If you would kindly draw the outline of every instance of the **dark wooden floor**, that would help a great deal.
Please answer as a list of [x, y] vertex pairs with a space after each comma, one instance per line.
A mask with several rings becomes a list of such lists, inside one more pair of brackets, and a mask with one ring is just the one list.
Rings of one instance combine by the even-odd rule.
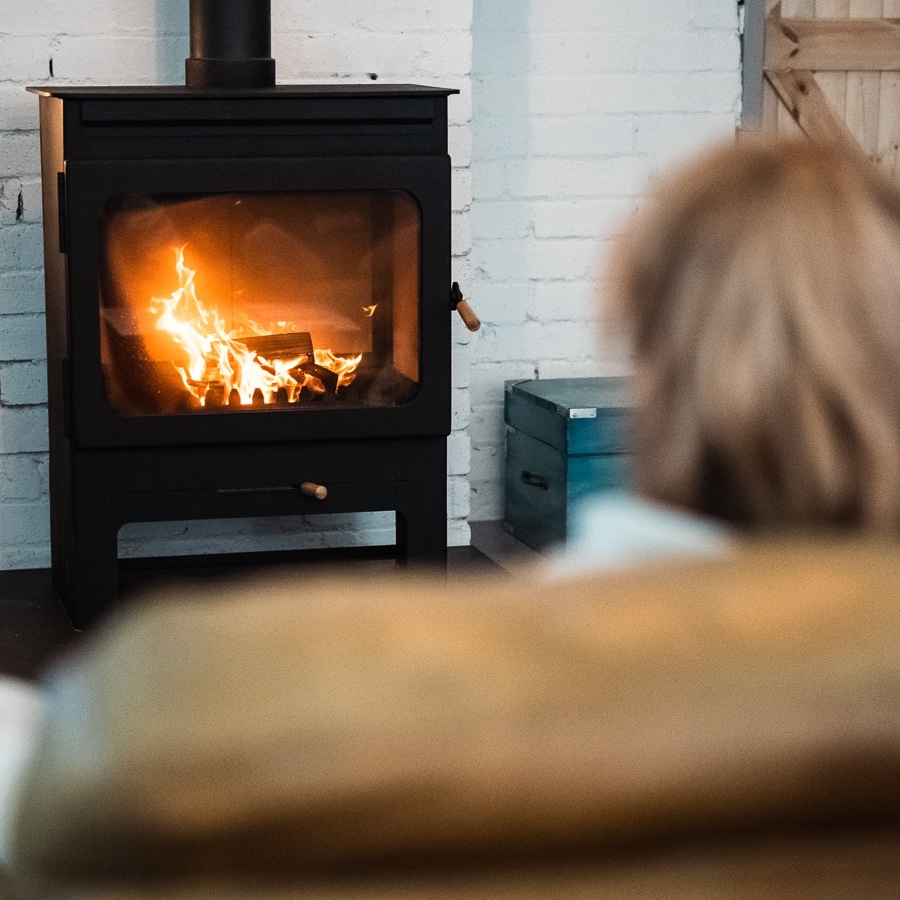
[[[77, 645], [82, 635], [73, 628], [52, 586], [49, 569], [0, 571], [0, 674], [36, 680], [53, 657]], [[261, 571], [286, 565], [313, 566], [324, 564], [322, 555], [314, 556], [307, 554], [302, 561], [283, 556], [264, 562], [248, 557], [230, 558], [227, 564], [219, 558], [188, 558], [162, 566], [156, 561], [151, 564], [139, 561], [123, 562], [121, 571], [122, 595], [126, 598], [132, 592], [155, 582], [170, 583], [174, 580], [220, 579], [230, 571]], [[503, 572], [497, 564], [472, 546], [449, 549], [448, 569], [451, 575], [475, 571]], [[357, 571], [361, 567], [373, 570], [393, 565], [392, 561], [379, 558], [378, 552], [349, 553], [340, 564]]]

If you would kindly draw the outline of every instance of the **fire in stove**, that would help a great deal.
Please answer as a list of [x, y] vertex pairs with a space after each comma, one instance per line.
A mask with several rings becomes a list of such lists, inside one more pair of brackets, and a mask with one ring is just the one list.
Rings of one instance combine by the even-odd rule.
[[[150, 311], [156, 316], [156, 328], [168, 334], [187, 356], [187, 365], [172, 364], [180, 376], [186, 390], [205, 408], [296, 403], [306, 390], [311, 397], [327, 394], [336, 395], [352, 384], [363, 354], [345, 357], [335, 355], [331, 349], [314, 349], [310, 333], [301, 331], [292, 323], [280, 322], [266, 328], [244, 316], [237, 328], [229, 329], [219, 310], [204, 303], [197, 295], [194, 270], [186, 266], [183, 246], [176, 249], [176, 266], [180, 286], [167, 298], [153, 298]], [[377, 305], [361, 308], [362, 315], [372, 317]]]
[[117, 195], [104, 204], [100, 265], [101, 359], [108, 403], [123, 415], [224, 414], [246, 410], [333, 406], [395, 406], [405, 404], [418, 392], [420, 381], [419, 208], [410, 196], [398, 190], [190, 195]]

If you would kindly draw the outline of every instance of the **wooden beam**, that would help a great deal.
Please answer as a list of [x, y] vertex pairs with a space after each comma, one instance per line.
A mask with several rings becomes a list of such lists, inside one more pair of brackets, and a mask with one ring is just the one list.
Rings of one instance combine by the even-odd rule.
[[848, 128], [832, 111], [825, 96], [811, 71], [766, 71], [766, 77], [793, 118], [807, 137], [818, 143], [838, 143], [861, 152], [861, 148]]
[[778, 19], [768, 18], [766, 25], [765, 56], [765, 69], [780, 71], [900, 71], [900, 19]]

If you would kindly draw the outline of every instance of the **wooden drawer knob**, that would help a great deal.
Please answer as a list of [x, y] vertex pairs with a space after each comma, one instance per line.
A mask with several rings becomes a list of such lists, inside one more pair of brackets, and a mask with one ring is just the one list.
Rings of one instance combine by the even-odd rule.
[[305, 495], [318, 500], [324, 500], [328, 494], [327, 488], [323, 485], [308, 481], [305, 481], [299, 485], [300, 491]]

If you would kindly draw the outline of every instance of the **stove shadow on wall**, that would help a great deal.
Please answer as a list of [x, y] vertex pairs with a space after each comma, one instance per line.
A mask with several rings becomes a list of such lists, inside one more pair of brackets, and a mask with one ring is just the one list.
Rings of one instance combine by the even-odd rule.
[[[274, 86], [274, 63], [267, 61], [268, 21], [214, 33], [208, 3], [194, 0], [187, 87], [33, 88], [40, 96], [48, 346], [53, 580], [75, 625], [87, 625], [117, 600], [119, 529], [127, 523], [394, 510], [396, 514], [396, 554], [400, 560], [446, 563], [446, 437], [450, 429], [450, 164], [447, 148], [447, 89], [408, 85]], [[228, 0], [237, 18], [266, 5]]]

